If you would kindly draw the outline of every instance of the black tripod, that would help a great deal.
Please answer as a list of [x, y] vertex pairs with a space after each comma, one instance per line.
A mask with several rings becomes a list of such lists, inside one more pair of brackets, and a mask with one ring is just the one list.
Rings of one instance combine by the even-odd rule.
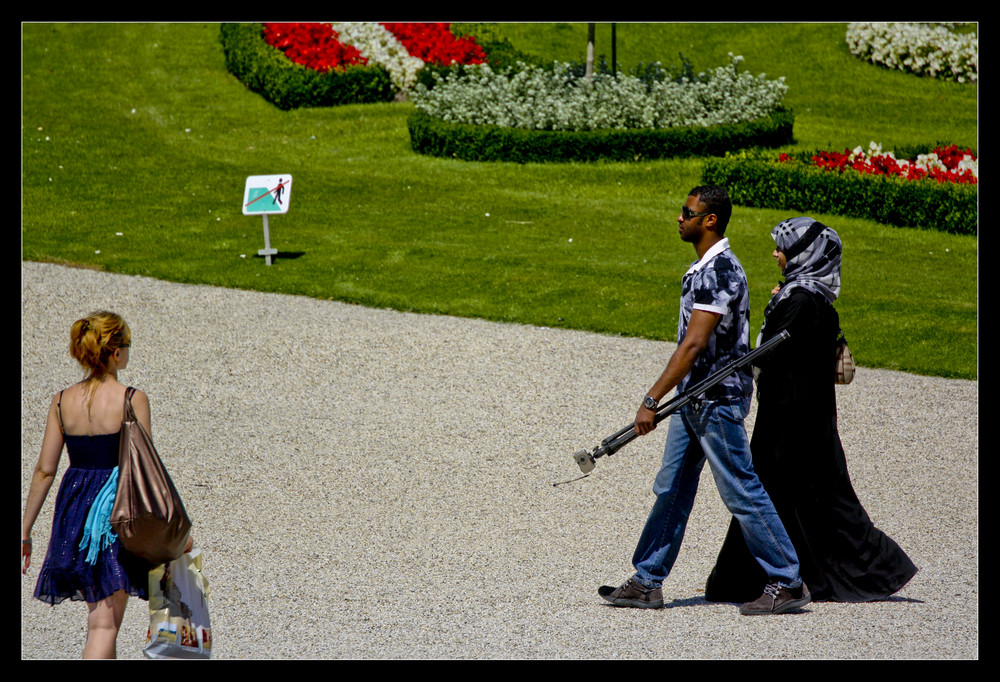
[[[787, 330], [782, 330], [780, 333], [738, 359], [725, 366], [694, 386], [657, 408], [654, 420], [656, 424], [679, 409], [696, 400], [708, 390], [739, 369], [791, 336]], [[594, 469], [597, 458], [611, 455], [638, 436], [632, 423], [606, 438], [589, 453], [585, 449], [575, 453], [574, 458], [583, 473], [588, 473]]]

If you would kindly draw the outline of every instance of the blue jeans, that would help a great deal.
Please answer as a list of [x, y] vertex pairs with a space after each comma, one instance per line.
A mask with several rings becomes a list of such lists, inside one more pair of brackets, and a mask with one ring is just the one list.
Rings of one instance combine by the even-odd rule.
[[656, 499], [635, 551], [632, 562], [636, 569], [635, 579], [646, 586], [659, 587], [667, 577], [677, 557], [695, 497], [703, 464], [708, 460], [723, 502], [739, 523], [751, 553], [769, 576], [769, 581], [793, 588], [800, 584], [798, 559], [793, 546], [771, 501], [753, 469], [749, 442], [743, 423], [748, 402], [704, 401], [696, 411], [691, 404], [671, 415], [662, 465], [652, 486]]

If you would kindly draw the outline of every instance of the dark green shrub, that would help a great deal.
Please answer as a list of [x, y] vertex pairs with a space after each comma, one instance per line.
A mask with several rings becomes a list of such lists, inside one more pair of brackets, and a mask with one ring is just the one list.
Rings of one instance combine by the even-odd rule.
[[[804, 162], [778, 162], [777, 155], [762, 153], [742, 153], [707, 159], [703, 171], [704, 182], [725, 187], [734, 203], [750, 207], [785, 209], [792, 211], [826, 213], [872, 219], [885, 224], [933, 229], [956, 234], [978, 234], [978, 185], [940, 182], [931, 179], [913, 180], [861, 173], [852, 169], [841, 172], [825, 170]], [[802, 152], [793, 156], [805, 162], [814, 153]]]
[[359, 103], [368, 103], [392, 101], [394, 94], [388, 72], [381, 66], [353, 66], [343, 70], [320, 72], [292, 62], [282, 52], [265, 43], [260, 23], [222, 23], [220, 37], [228, 70], [249, 88], [279, 108], [285, 110], [301, 107], [315, 107]]
[[754, 147], [776, 147], [791, 143], [794, 118], [791, 111], [781, 110], [767, 117], [749, 122], [717, 126], [656, 129], [572, 131], [546, 131], [453, 123], [439, 120], [417, 110], [408, 120], [412, 148], [419, 153], [471, 161], [550, 162], [611, 160], [616, 162], [673, 157], [720, 155], [730, 151]]

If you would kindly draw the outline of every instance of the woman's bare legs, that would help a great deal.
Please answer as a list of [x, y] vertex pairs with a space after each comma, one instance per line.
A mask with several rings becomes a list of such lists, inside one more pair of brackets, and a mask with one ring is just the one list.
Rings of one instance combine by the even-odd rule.
[[95, 603], [88, 603], [88, 634], [82, 658], [116, 658], [116, 641], [123, 617], [128, 598], [128, 594], [124, 590], [120, 590], [105, 599]]

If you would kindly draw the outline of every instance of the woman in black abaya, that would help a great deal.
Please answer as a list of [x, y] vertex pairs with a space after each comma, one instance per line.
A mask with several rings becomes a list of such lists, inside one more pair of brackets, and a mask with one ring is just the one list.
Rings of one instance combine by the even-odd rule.
[[[787, 328], [791, 337], [757, 361], [758, 408], [751, 442], [754, 468], [772, 499], [799, 556], [800, 572], [815, 601], [861, 602], [883, 599], [901, 589], [918, 570], [903, 550], [872, 522], [853, 489], [837, 427], [834, 367], [839, 318], [832, 304], [840, 292], [841, 241], [835, 231], [805, 216], [780, 222], [771, 232], [776, 244], [775, 256], [786, 277], [765, 309], [765, 319], [758, 345]], [[706, 586], [707, 601], [744, 602], [758, 597], [768, 579], [749, 552], [738, 524], [733, 521]]]

